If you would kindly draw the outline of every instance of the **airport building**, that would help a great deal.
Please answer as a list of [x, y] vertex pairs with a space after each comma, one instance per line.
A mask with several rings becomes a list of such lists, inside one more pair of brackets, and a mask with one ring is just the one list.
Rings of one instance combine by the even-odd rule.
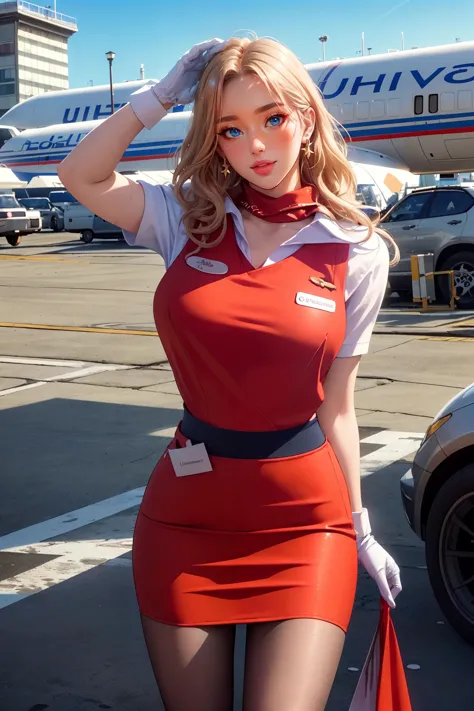
[[41, 93], [69, 88], [68, 71], [68, 39], [78, 30], [75, 18], [57, 12], [50, 6], [41, 6], [22, 0], [14, 0], [0, 3], [0, 116], [20, 101]]

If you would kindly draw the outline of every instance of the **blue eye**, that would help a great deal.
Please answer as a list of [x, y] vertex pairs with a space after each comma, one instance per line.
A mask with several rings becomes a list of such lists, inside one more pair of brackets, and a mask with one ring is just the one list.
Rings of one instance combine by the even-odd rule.
[[231, 139], [236, 138], [241, 134], [240, 130], [234, 127], [229, 127], [219, 132], [219, 135], [223, 136], [224, 138]]
[[274, 114], [268, 118], [268, 122], [269, 122], [271, 126], [276, 127], [282, 125], [283, 122], [285, 118], [286, 117], [282, 114]]

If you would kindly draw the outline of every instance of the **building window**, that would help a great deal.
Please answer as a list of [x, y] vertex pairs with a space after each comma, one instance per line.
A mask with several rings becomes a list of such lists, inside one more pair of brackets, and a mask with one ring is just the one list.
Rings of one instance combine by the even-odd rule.
[[15, 71], [14, 67], [12, 67], [8, 68], [0, 69], [0, 82], [11, 81], [15, 79]]
[[1, 43], [0, 46], [0, 56], [10, 55], [15, 53], [15, 46], [13, 42], [9, 42], [5, 43]]
[[423, 97], [422, 95], [418, 95], [414, 97], [414, 114], [417, 115], [421, 115], [423, 112]]
[[15, 94], [15, 84], [13, 83], [9, 83], [7, 84], [0, 84], [0, 96], [13, 95]]
[[0, 25], [0, 43], [8, 42], [9, 43], [13, 43], [15, 38], [15, 28], [13, 23], [10, 24]]
[[439, 107], [439, 98], [438, 94], [430, 94], [429, 97], [429, 112], [432, 113], [438, 113]]

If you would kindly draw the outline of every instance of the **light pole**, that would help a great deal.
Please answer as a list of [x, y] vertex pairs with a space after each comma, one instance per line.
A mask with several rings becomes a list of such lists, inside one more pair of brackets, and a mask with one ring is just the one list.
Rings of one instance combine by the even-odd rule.
[[368, 47], [367, 50], [369, 56], [370, 56], [372, 49], [371, 47]]
[[109, 63], [110, 90], [111, 113], [112, 115], [114, 112], [114, 102], [113, 81], [112, 64], [116, 54], [112, 51], [106, 52], [106, 57]]
[[328, 38], [328, 36], [327, 35], [323, 35], [319, 37], [319, 40], [322, 44], [323, 62], [326, 60], [325, 43], [327, 42]]

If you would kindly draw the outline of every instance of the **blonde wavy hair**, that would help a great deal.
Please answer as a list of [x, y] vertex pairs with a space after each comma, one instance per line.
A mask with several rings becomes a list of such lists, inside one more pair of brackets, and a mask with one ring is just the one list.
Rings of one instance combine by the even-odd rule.
[[[299, 165], [302, 184], [316, 186], [322, 211], [332, 220], [345, 220], [368, 228], [367, 241], [375, 231], [391, 244], [394, 252], [391, 264], [397, 264], [399, 257], [398, 248], [390, 235], [378, 227], [378, 219], [374, 220], [361, 210], [356, 198], [356, 178], [347, 157], [347, 146], [341, 134], [342, 127], [325, 107], [322, 95], [299, 59], [285, 46], [273, 39], [231, 38], [223, 49], [210, 60], [203, 73], [197, 89], [190, 126], [178, 155], [178, 161], [173, 178], [174, 192], [183, 208], [183, 224], [190, 239], [200, 248], [213, 247], [223, 239], [226, 229], [225, 197], [228, 191], [237, 188], [243, 179], [233, 169], [227, 177], [222, 174], [222, 163], [217, 150], [218, 144], [217, 124], [221, 113], [223, 91], [229, 81], [243, 74], [255, 74], [265, 85], [278, 103], [286, 107], [289, 113], [301, 117], [311, 106], [315, 113], [315, 126], [309, 142], [313, 153], [308, 159], [302, 151]], [[210, 242], [210, 235], [220, 229], [220, 234]], [[184, 184], [190, 180], [190, 190], [184, 190]]]

